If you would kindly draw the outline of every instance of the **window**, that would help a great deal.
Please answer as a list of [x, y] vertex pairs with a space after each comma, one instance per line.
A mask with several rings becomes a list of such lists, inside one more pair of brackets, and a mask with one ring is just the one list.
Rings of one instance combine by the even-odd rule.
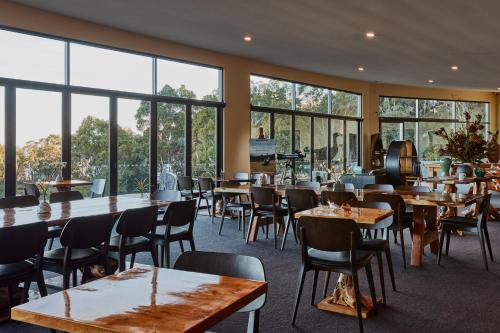
[[293, 89], [291, 81], [289, 82], [266, 78], [252, 75], [250, 79], [251, 99], [251, 104], [255, 106], [261, 106], [285, 109], [292, 109], [292, 93]]
[[359, 117], [361, 114], [361, 96], [357, 94], [347, 93], [348, 92], [338, 91], [332, 90], [332, 114], [343, 116], [355, 117]]
[[453, 124], [449, 123], [435, 122], [422, 122], [418, 124], [419, 128], [419, 132], [418, 134], [419, 144], [418, 151], [419, 159], [424, 160], [439, 160], [440, 158], [438, 151], [442, 144], [444, 144], [444, 140], [433, 133], [442, 127], [448, 132], [452, 131]]
[[301, 152], [306, 154], [306, 157], [302, 160], [297, 160], [295, 163], [295, 171], [296, 175], [299, 180], [309, 180], [311, 172], [310, 158], [311, 150], [311, 117], [297, 116], [295, 118], [295, 148]]
[[193, 107], [192, 112], [192, 123], [193, 129], [192, 136], [192, 171], [193, 177], [213, 177], [217, 174], [216, 165], [216, 147], [215, 143], [216, 135], [216, 109], [211, 107]]
[[380, 97], [379, 104], [379, 115], [382, 117], [407, 117], [416, 118], [416, 100], [414, 99], [397, 98], [391, 97]]
[[328, 160], [327, 156], [328, 150], [328, 118], [314, 118], [314, 149], [313, 156], [314, 166], [314, 170], [323, 171], [328, 165]]
[[359, 139], [358, 123], [355, 121], [346, 121], [346, 166], [351, 167], [359, 165]]
[[[105, 97], [77, 94], [71, 94], [71, 174], [72, 178], [77, 179], [91, 180], [96, 179], [109, 179], [109, 98]], [[79, 189], [85, 196], [90, 194], [89, 187], [83, 187]]]
[[5, 116], [5, 90], [3, 86], [0, 86], [0, 197], [4, 197], [5, 173], [5, 141], [4, 143], [5, 135], [5, 120], [4, 122]]
[[65, 43], [58, 40], [3, 30], [0, 30], [0, 43], [1, 47], [0, 58], [0, 77], [25, 80], [64, 84], [64, 67]]
[[[283, 114], [274, 114], [274, 135], [276, 147], [276, 154], [287, 154], [291, 153], [291, 126], [292, 116]], [[277, 160], [276, 165], [276, 173], [278, 177], [284, 172], [286, 160]], [[264, 113], [259, 113], [268, 117], [271, 115]]]
[[344, 121], [337, 119], [331, 119], [331, 166], [342, 167], [345, 159], [344, 158]]
[[130, 99], [118, 99], [118, 194], [140, 192], [140, 181], [149, 184], [149, 132], [150, 102]]
[[432, 100], [420, 100], [418, 104], [419, 118], [445, 119], [449, 119], [453, 118], [453, 102], [448, 101]]
[[157, 59], [157, 79], [158, 95], [215, 101], [221, 100], [220, 86], [219, 83], [220, 69], [188, 64], [164, 59]]
[[302, 111], [314, 112], [321, 113], [328, 113], [328, 90], [323, 88], [311, 86], [300, 84], [296, 84], [296, 109]]
[[35, 181], [47, 179], [54, 179], [60, 171], [61, 155], [61, 139], [62, 97], [61, 93], [37, 90], [21, 89], [16, 89], [16, 140], [17, 162], [17, 194], [24, 194], [24, 182], [29, 181]]
[[263, 130], [263, 133], [265, 138], [270, 138], [270, 114], [268, 113], [264, 113], [251, 111], [251, 138], [259, 138], [260, 128], [264, 129]]
[[151, 94], [152, 90], [152, 57], [148, 57], [129, 53], [75, 43], [70, 43], [70, 81], [72, 85], [123, 91]]
[[397, 123], [383, 122], [385, 123], [381, 123], [381, 134], [383, 146], [387, 150], [389, 146], [392, 141], [397, 141], [402, 140], [402, 123]]
[[488, 115], [488, 103], [472, 102], [456, 102], [456, 118], [460, 121], [465, 121], [465, 112], [468, 112], [471, 116], [473, 120], [479, 114], [482, 118], [482, 122], [489, 122]]

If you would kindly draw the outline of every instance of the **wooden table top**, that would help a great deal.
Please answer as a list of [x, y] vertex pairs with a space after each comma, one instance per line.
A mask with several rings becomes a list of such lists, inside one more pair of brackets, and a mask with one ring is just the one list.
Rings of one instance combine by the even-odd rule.
[[299, 218], [305, 216], [320, 217], [336, 219], [351, 219], [360, 224], [375, 224], [380, 221], [388, 217], [393, 215], [393, 210], [387, 210], [371, 208], [366, 208], [352, 207], [350, 213], [346, 213], [341, 209], [335, 209], [327, 207], [317, 207], [315, 208], [296, 213], [294, 217]]
[[152, 200], [126, 195], [121, 195], [117, 196], [113, 196], [50, 204], [52, 209], [50, 213], [37, 214], [37, 206], [22, 208], [14, 208], [0, 209], [0, 228], [42, 221], [46, 221], [51, 226], [65, 224], [70, 218], [106, 214], [119, 214], [128, 209], [155, 206], [161, 207], [168, 206], [169, 202], [157, 200]]
[[274, 184], [262, 185], [243, 184], [238, 186], [222, 186], [214, 188], [214, 192], [219, 193], [245, 194], [250, 194], [250, 187], [260, 187], [271, 188], [279, 195], [284, 196], [287, 189], [311, 189], [315, 191], [319, 196], [322, 191], [326, 190], [331, 189], [326, 187], [314, 188], [302, 186], [290, 185], [278, 185]]
[[422, 180], [423, 182], [439, 184], [467, 184], [479, 182], [489, 182], [494, 180], [500, 178], [500, 175], [486, 175], [488, 176], [480, 177], [466, 177], [462, 180], [459, 180], [458, 177], [452, 177], [454, 176], [446, 177], [433, 177], [423, 178]]
[[52, 187], [73, 187], [78, 186], [93, 185], [92, 181], [84, 180], [72, 179], [70, 180], [56, 181], [44, 182], [44, 184], [48, 184]]
[[257, 281], [197, 273], [140, 265], [132, 269], [63, 291], [12, 308], [12, 319], [63, 331], [74, 332], [118, 332], [122, 333], [151, 332], [203, 332], [267, 292], [267, 282]]

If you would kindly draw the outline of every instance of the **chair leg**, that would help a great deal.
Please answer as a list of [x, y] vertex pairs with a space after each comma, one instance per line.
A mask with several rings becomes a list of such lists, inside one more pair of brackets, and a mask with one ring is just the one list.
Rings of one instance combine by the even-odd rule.
[[278, 221], [276, 216], [273, 216], [273, 220], [274, 238], [274, 248], [277, 249], [277, 245], [278, 227]]
[[353, 283], [355, 294], [356, 306], [358, 321], [360, 332], [361, 333], [363, 332], [362, 311], [360, 294], [359, 283], [357, 273], [358, 272], [354, 271], [352, 273]]
[[211, 215], [211, 209], [210, 211], [211, 207], [210, 204], [207, 198], [204, 198], [206, 202], [207, 208], [207, 210], [210, 217]]
[[153, 263], [155, 267], [160, 267], [159, 264], [158, 259], [158, 255], [156, 247], [153, 242], [155, 241], [151, 241], [150, 246], [150, 252], [152, 257]]
[[212, 212], [211, 217], [211, 221], [212, 225], [214, 223], [215, 215], [216, 202], [214, 198], [212, 198], [211, 210]]
[[399, 233], [400, 235], [400, 239], [402, 254], [404, 269], [406, 269], [406, 260], [405, 251], [404, 234], [404, 229], [400, 228]]
[[314, 306], [315, 300], [316, 291], [317, 287], [317, 283], [319, 271], [318, 270], [314, 270], [313, 284], [312, 289], [311, 301], [311, 305]]
[[129, 269], [133, 268], [135, 261], [135, 259], [136, 253], [132, 253], [131, 258]]
[[70, 279], [71, 271], [69, 270], [65, 270], [63, 273], [63, 290], [69, 289], [70, 287]]
[[295, 297], [293, 310], [292, 317], [292, 325], [295, 325], [296, 315], [297, 317], [297, 312], [302, 292], [306, 273], [305, 267], [302, 265], [299, 272], [299, 276], [297, 288]]
[[170, 268], [170, 242], [167, 242], [165, 245], [164, 249], [165, 253], [166, 263], [166, 268]]
[[488, 249], [490, 256], [490, 258], [492, 262], [494, 261], [492, 251], [489, 235], [488, 228], [487, 230], [486, 224], [483, 230], [484, 238], [485, 238]]
[[195, 214], [195, 219], [197, 219], [198, 213], [200, 206], [201, 202], [201, 198], [199, 198], [197, 204], [197, 206]]
[[296, 245], [297, 243], [298, 245], [297, 229], [296, 224], [296, 220], [294, 219], [292, 219], [292, 225], [293, 233]]
[[330, 279], [331, 275], [331, 271], [327, 271], [325, 277], [323, 293], [323, 299], [326, 298], [327, 293]]
[[480, 242], [481, 250], [485, 268], [487, 272], [489, 270], [488, 267], [488, 263], [487, 259], [485, 246], [485, 242], [484, 238], [482, 234], [482, 231], [479, 226], [477, 231], [478, 233], [478, 237]]
[[393, 230], [394, 242], [396, 244], [398, 244], [397, 237], [397, 230], [393, 229], [392, 232]]
[[184, 253], [185, 252], [184, 247], [182, 240], [180, 240], [178, 241], [181, 251], [181, 253]]
[[23, 304], [27, 302], [29, 297], [29, 290], [31, 283], [31, 279], [29, 279], [25, 281], [23, 285], [23, 290], [22, 295], [23, 295], [21, 300], [21, 304]]
[[269, 222], [267, 218], [266, 219], [266, 223], [265, 227], [266, 231], [266, 239], [268, 239], [269, 235], [269, 225], [268, 221]]
[[36, 280], [38, 288], [39, 291], [42, 297], [48, 296], [47, 295], [47, 290], [43, 274], [43, 272], [40, 268], [40, 272], [37, 275]]
[[257, 223], [254, 220], [254, 214], [253, 209], [250, 216], [249, 228], [248, 226], [248, 228], [246, 240], [246, 244], [250, 243], [249, 242], [249, 241], [251, 230], [253, 227], [254, 223]]
[[72, 279], [73, 287], [76, 287], [77, 285], [77, 271], [79, 271], [75, 268], [74, 270], [73, 268], [72, 275]]
[[391, 254], [389, 245], [387, 246], [385, 250], [386, 258], [390, 275], [393, 291], [396, 291], [395, 277], [394, 272]]
[[160, 255], [161, 267], [165, 267], [165, 249], [163, 245], [160, 248]]
[[125, 271], [126, 267], [126, 258], [124, 254], [120, 253], [119, 256], [119, 272], [121, 272]]
[[368, 263], [365, 267], [367, 277], [369, 286], [371, 299], [374, 311], [374, 314], [377, 315], [378, 311], [378, 305], [376, 297], [373, 275], [371, 266], [371, 262], [368, 262]]
[[192, 251], [193, 251], [197, 250], [195, 248], [195, 244], [194, 239], [192, 234], [189, 239], [190, 247]]
[[283, 238], [281, 247], [281, 251], [283, 251], [286, 241], [290, 225], [291, 221], [291, 219], [292, 218], [288, 217], [287, 222], [285, 226], [285, 228]]
[[220, 223], [219, 234], [220, 236], [222, 231], [224, 220], [225, 220], [226, 208], [225, 201], [224, 204], [222, 212], [221, 222]]
[[447, 228], [446, 239], [446, 256], [448, 256], [449, 252], [449, 248], [451, 236], [451, 228]]
[[259, 322], [260, 312], [258, 309], [254, 311], [249, 312], [249, 316], [247, 329], [247, 333], [255, 333], [259, 332]]
[[246, 220], [245, 211], [245, 209], [243, 209], [242, 218], [242, 222], [241, 220], [242, 226], [242, 238], [245, 239]]
[[442, 228], [440, 236], [439, 247], [437, 259], [437, 264], [440, 265], [442, 254], [444, 242], [444, 238], [447, 231], [447, 229], [446, 225], [443, 225]]
[[379, 274], [381, 289], [382, 294], [382, 298], [384, 306], [386, 305], [386, 301], [385, 284], [383, 269], [383, 265], [382, 256], [381, 252], [377, 252], [376, 254], [378, 266], [379, 268]]
[[54, 238], [50, 238], [48, 244], [48, 250], [50, 251], [52, 248], [54, 242]]

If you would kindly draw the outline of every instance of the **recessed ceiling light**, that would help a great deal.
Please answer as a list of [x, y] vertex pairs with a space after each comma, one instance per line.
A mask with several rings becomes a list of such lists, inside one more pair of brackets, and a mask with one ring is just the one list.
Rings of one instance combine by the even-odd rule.
[[429, 81], [428, 79], [428, 83], [434, 83], [434, 80], [430, 79]]
[[496, 89], [499, 90], [500, 90], [500, 86], [499, 88]]
[[245, 35], [243, 39], [244, 39], [245, 42], [250, 42], [252, 41], [252, 37], [249, 35]]
[[364, 68], [362, 67], [358, 67], [358, 71], [364, 71]]
[[365, 34], [366, 38], [370, 39], [374, 39], [375, 37], [375, 33], [373, 32], [368, 32]]
[[457, 71], [459, 68], [458, 66], [454, 65], [452, 67], [451, 65], [451, 70]]

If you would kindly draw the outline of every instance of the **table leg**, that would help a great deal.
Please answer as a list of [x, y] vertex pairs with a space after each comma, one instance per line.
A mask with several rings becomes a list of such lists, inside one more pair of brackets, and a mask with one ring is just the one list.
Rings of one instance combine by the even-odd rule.
[[251, 222], [250, 220], [250, 234], [249, 241], [251, 241], [253, 242], [257, 240], [258, 229], [260, 225], [260, 220], [261, 220], [259, 216], [255, 216]]
[[431, 234], [430, 238], [436, 240], [431, 241], [430, 244], [430, 248], [432, 253], [437, 254], [439, 249], [439, 243], [438, 238], [439, 240], [438, 227], [438, 207], [436, 206], [429, 206], [427, 212], [427, 219], [426, 223], [427, 229], [426, 233]]
[[413, 217], [414, 223], [413, 230], [412, 245], [411, 266], [422, 266], [422, 256], [424, 245], [424, 232], [425, 228], [424, 221], [424, 206], [414, 205]]

